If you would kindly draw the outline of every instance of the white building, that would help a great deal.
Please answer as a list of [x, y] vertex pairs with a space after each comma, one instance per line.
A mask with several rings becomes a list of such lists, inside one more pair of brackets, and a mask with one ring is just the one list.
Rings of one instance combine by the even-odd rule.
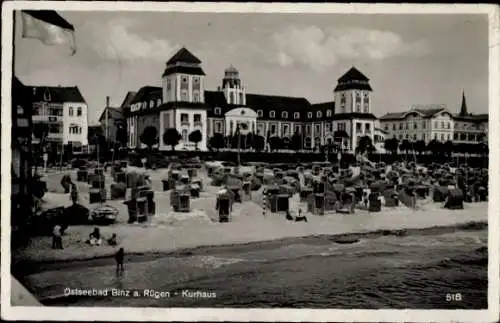
[[[61, 143], [65, 145], [71, 144], [75, 150], [88, 146], [88, 107], [78, 87], [46, 86], [30, 86], [33, 96], [33, 123], [46, 123], [49, 127], [49, 132], [47, 138], [47, 142], [52, 142]], [[36, 137], [33, 141], [37, 142]]]
[[[130, 112], [126, 114], [129, 137], [129, 147], [140, 147], [140, 137], [145, 127], [152, 126], [158, 129], [159, 150], [167, 150], [171, 147], [163, 142], [163, 135], [168, 128], [175, 128], [181, 135], [181, 140], [175, 148], [177, 150], [208, 149], [207, 144], [214, 134], [219, 133], [227, 137], [234, 134], [238, 125], [246, 125], [247, 131], [260, 135], [268, 139], [274, 136], [287, 139], [296, 134], [301, 136], [302, 149], [318, 150], [323, 144], [336, 143], [347, 151], [354, 151], [363, 136], [368, 136], [374, 141], [376, 117], [371, 113], [371, 88], [368, 78], [354, 67], [350, 69], [340, 78], [332, 94], [332, 101], [312, 105], [306, 98], [256, 94], [250, 94], [242, 84], [238, 70], [232, 66], [225, 70], [222, 85], [215, 91], [205, 91], [204, 80], [205, 74], [201, 66], [201, 61], [183, 47], [166, 64], [166, 68], [162, 76], [162, 88], [147, 86], [140, 89], [130, 105]], [[189, 140], [189, 134], [197, 130], [202, 133], [201, 140], [197, 145]]]
[[453, 140], [454, 122], [452, 115], [444, 105], [417, 105], [404, 112], [388, 113], [380, 118], [380, 123], [381, 127], [387, 134], [387, 138], [395, 138], [400, 141], [404, 140], [415, 141], [422, 140], [427, 143], [434, 139], [443, 142]]

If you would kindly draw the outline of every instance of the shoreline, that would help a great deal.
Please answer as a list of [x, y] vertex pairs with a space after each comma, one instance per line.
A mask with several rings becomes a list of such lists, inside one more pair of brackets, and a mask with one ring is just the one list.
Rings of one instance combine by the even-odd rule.
[[[404, 237], [414, 235], [419, 235], [423, 236], [450, 233], [458, 231], [475, 231], [488, 229], [488, 221], [467, 221], [469, 222], [446, 225], [436, 225], [427, 227], [379, 230], [373, 230], [354, 232], [326, 234], [318, 234], [279, 238], [270, 240], [254, 241], [243, 243], [238, 243], [203, 245], [193, 247], [181, 248], [165, 251], [158, 251], [134, 252], [126, 253], [126, 262], [141, 262], [150, 261], [166, 257], [181, 257], [206, 254], [206, 253], [237, 252], [258, 248], [272, 249], [280, 246], [285, 243], [292, 244], [302, 243], [309, 244], [321, 244], [327, 242], [335, 242], [341, 244], [355, 243], [360, 239], [372, 239], [384, 236], [391, 236]], [[21, 260], [11, 263], [11, 270], [13, 275], [17, 278], [33, 274], [60, 269], [73, 269], [77, 270], [84, 266], [92, 266], [97, 267], [104, 266], [108, 266], [115, 263], [109, 261], [113, 259], [114, 253], [111, 253], [102, 255], [59, 260]]]

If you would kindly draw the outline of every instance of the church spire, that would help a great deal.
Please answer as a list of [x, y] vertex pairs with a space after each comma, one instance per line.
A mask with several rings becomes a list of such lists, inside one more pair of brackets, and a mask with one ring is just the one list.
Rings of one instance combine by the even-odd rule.
[[467, 108], [466, 100], [465, 95], [463, 90], [462, 95], [462, 100], [460, 112], [460, 116], [464, 116], [468, 115]]

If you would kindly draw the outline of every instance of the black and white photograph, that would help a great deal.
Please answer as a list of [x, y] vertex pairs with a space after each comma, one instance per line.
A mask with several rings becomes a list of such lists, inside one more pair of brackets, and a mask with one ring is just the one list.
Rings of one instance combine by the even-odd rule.
[[498, 320], [498, 173], [499, 80], [498, 49], [498, 8], [494, 6], [431, 5], [427, 14], [424, 5], [310, 5], [287, 4], [187, 3], [77, 2], [4, 2], [2, 13], [2, 262], [2, 317], [108, 320], [184, 320], [274, 320], [427, 321], [450, 320], [492, 322]]

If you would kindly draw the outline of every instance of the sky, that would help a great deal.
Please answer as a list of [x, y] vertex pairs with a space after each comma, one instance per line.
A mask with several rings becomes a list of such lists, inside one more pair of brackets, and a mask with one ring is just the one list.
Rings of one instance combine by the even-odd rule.
[[488, 113], [488, 21], [486, 15], [394, 15], [235, 13], [115, 12], [95, 12], [59, 11], [75, 28], [77, 51], [74, 56], [69, 56], [70, 50], [60, 46], [45, 46], [39, 40], [21, 38], [20, 19], [16, 22], [15, 73], [23, 83], [29, 85], [78, 86], [88, 104], [89, 124], [96, 124], [106, 102], [106, 96], [110, 96], [112, 106], [119, 106], [128, 91], [136, 91], [144, 85], [161, 86], [161, 77], [167, 60], [181, 47], [185, 47], [200, 59], [206, 75], [205, 80], [206, 90], [215, 90], [221, 83], [225, 68], [232, 65], [239, 70], [242, 82], [250, 93], [305, 97], [312, 103], [332, 101], [337, 79], [353, 65], [369, 78], [372, 89], [372, 111], [377, 117], [389, 112], [403, 111], [415, 104], [446, 104], [450, 112], [459, 112], [462, 91], [465, 91], [469, 111], [475, 113]]

